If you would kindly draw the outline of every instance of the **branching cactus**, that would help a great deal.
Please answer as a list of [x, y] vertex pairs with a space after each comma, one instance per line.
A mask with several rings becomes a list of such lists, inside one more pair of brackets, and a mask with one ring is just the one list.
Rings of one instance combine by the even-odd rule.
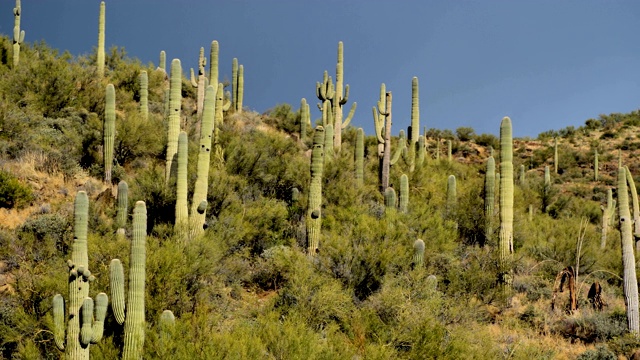
[[14, 17], [13, 40], [13, 66], [15, 67], [19, 64], [19, 60], [21, 45], [24, 43], [25, 31], [20, 29], [21, 15], [21, 0], [16, 0], [16, 5], [13, 10]]
[[513, 253], [513, 208], [514, 196], [513, 165], [512, 163], [513, 157], [512, 125], [509, 117], [504, 117], [501, 123], [500, 132], [500, 140], [501, 144], [500, 153], [500, 195], [499, 199], [500, 203], [500, 225], [499, 242], [501, 269], [505, 285], [511, 286], [510, 270], [506, 269], [506, 265], [510, 260]]
[[146, 274], [145, 270], [146, 264], [146, 238], [147, 216], [146, 207], [144, 201], [137, 201], [133, 213], [133, 235], [131, 246], [127, 302], [125, 307], [124, 284], [124, 272], [123, 267], [119, 259], [112, 259], [110, 266], [110, 276], [112, 304], [112, 310], [117, 321], [121, 326], [124, 322], [124, 347], [122, 359], [141, 359], [143, 354], [145, 323], [145, 288]]
[[146, 71], [141, 71], [139, 76], [140, 94], [140, 112], [144, 120], [147, 120], [149, 111], [148, 106], [148, 75]]
[[98, 37], [97, 60], [97, 73], [99, 78], [101, 79], [104, 77], [105, 69], [105, 3], [103, 0], [100, 4], [99, 19], [99, 32]]
[[343, 106], [347, 103], [349, 94], [349, 86], [344, 84], [344, 57], [343, 44], [340, 40], [338, 44], [338, 49], [336, 71], [336, 79], [335, 88], [330, 84], [331, 78], [327, 76], [326, 70], [322, 83], [317, 83], [316, 88], [317, 97], [323, 102], [327, 100], [331, 101], [332, 114], [334, 130], [334, 135], [333, 139], [336, 152], [339, 152], [341, 148], [341, 133], [349, 124], [356, 110], [357, 103], [353, 103], [350, 111], [343, 123]]
[[189, 221], [188, 211], [187, 190], [188, 178], [187, 180], [188, 156], [188, 135], [184, 131], [179, 134], [178, 143], [177, 164], [176, 197], [175, 220], [175, 231], [181, 240], [186, 240], [188, 234], [187, 232]]
[[206, 201], [208, 193], [208, 180], [211, 157], [213, 128], [215, 119], [215, 101], [216, 89], [210, 84], [206, 90], [200, 138], [200, 143], [197, 166], [197, 176], [195, 184], [191, 206], [191, 233], [192, 237], [202, 234], [206, 216], [205, 211], [200, 212], [196, 209], [202, 201]]
[[69, 297], [66, 342], [65, 347], [65, 308], [63, 296], [58, 294], [53, 297], [54, 339], [57, 347], [61, 350], [66, 350], [66, 359], [89, 359], [89, 345], [97, 343], [102, 337], [108, 300], [106, 294], [101, 293], [96, 296], [95, 307], [93, 300], [88, 297], [90, 284], [95, 279], [88, 267], [87, 243], [89, 202], [86, 192], [80, 190], [76, 196], [74, 206], [74, 239], [72, 247], [72, 259], [67, 261], [69, 272]]
[[619, 166], [618, 181], [618, 204], [620, 224], [621, 242], [623, 273], [623, 289], [625, 300], [628, 328], [629, 332], [637, 336], [640, 331], [638, 296], [638, 288], [633, 243], [632, 227], [631, 224], [632, 220], [630, 216], [627, 183], [627, 177], [625, 168]]
[[171, 174], [171, 170], [174, 158], [177, 154], [178, 142], [178, 138], [180, 131], [180, 118], [182, 97], [181, 93], [182, 89], [182, 71], [181, 64], [179, 59], [173, 59], [171, 64], [170, 87], [169, 103], [168, 126], [168, 132], [166, 156], [165, 181], [168, 184]]
[[364, 182], [364, 132], [362, 128], [358, 128], [356, 132], [355, 157], [354, 161], [355, 165], [355, 177], [357, 186], [363, 186]]
[[116, 215], [117, 235], [123, 237], [125, 234], [125, 228], [127, 220], [128, 212], [128, 184], [123, 180], [119, 182], [117, 190], [117, 211]]
[[313, 141], [310, 169], [311, 178], [310, 181], [308, 206], [306, 220], [308, 251], [309, 256], [315, 256], [318, 250], [321, 232], [322, 208], [322, 182], [324, 162], [324, 150], [325, 132], [323, 126], [318, 126], [315, 130]]
[[[384, 106], [382, 101], [378, 101], [377, 108], [373, 107], [373, 113], [376, 131], [376, 135], [379, 143], [378, 152], [380, 163], [379, 170], [380, 190], [384, 192], [389, 186], [389, 180], [391, 160], [391, 132], [392, 114], [391, 110], [392, 104], [392, 93], [387, 91], [384, 95]], [[382, 96], [382, 92], [385, 88], [383, 83], [381, 87], [381, 98]], [[383, 145], [381, 153], [380, 151], [380, 147], [381, 141]], [[382, 123], [384, 123], [384, 128], [382, 127]]]
[[405, 135], [404, 130], [400, 130], [398, 138], [397, 147], [394, 154], [390, 161], [390, 165], [392, 166], [396, 164], [400, 158], [401, 154], [407, 163], [408, 162], [407, 153], [408, 155], [407, 145], [407, 141]]
[[413, 264], [415, 269], [424, 267], [424, 258], [425, 244], [423, 240], [421, 239], [417, 239], [414, 243], [413, 247], [414, 249], [413, 260]]
[[115, 104], [115, 89], [112, 84], [108, 84], [106, 88], [106, 98], [104, 122], [103, 134], [104, 138], [103, 152], [105, 177], [105, 182], [111, 183], [114, 150], [115, 136], [115, 123], [116, 119]]
[[488, 241], [493, 238], [493, 222], [495, 203], [495, 161], [492, 156], [487, 159], [484, 188], [485, 232], [485, 240]]
[[399, 208], [400, 212], [405, 213], [408, 211], [409, 197], [409, 190], [408, 177], [406, 174], [402, 174], [400, 178], [400, 183], [399, 204]]
[[391, 210], [395, 211], [395, 210], [397, 206], [397, 198], [396, 194], [395, 189], [391, 187], [387, 187], [387, 188], [384, 193], [384, 196], [385, 206], [387, 209], [387, 211]]

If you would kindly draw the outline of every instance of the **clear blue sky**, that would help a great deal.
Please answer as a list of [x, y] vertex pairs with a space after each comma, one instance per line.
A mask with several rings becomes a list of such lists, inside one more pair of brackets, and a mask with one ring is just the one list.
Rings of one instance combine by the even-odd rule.
[[[107, 0], [106, 44], [124, 46], [129, 55], [157, 65], [160, 50], [166, 50], [168, 60], [180, 57], [186, 75], [190, 67], [197, 68], [198, 48], [205, 47], [207, 56], [212, 39], [220, 41], [220, 75], [229, 79], [232, 58], [236, 56], [245, 68], [245, 105], [261, 113], [279, 103], [290, 103], [297, 109], [302, 96], [311, 101], [313, 119], [321, 116], [315, 105], [315, 83], [320, 80], [325, 69], [334, 75], [338, 40], [345, 43], [345, 81], [352, 88], [349, 102], [358, 101], [354, 125], [364, 127], [368, 135], [373, 133], [371, 109], [378, 97], [380, 83], [384, 82], [393, 94], [394, 134], [410, 124], [411, 78], [416, 75], [420, 80], [421, 126], [453, 129], [462, 126], [471, 126], [479, 133], [498, 133], [502, 116], [512, 117], [515, 136], [535, 136], [544, 130], [583, 125], [584, 121], [604, 113], [633, 111], [640, 108], [640, 1], [546, 0], [525, 1], [503, 0], [472, 1], [332, 0], [318, 1], [296, 0], [213, 1], [207, 0], [141, 1]], [[76, 54], [90, 53], [97, 42], [99, 0], [22, 0], [22, 27], [26, 32], [26, 42], [45, 40], [50, 46]], [[0, 6], [0, 33], [11, 34], [13, 25], [13, 0], [3, 0]]]

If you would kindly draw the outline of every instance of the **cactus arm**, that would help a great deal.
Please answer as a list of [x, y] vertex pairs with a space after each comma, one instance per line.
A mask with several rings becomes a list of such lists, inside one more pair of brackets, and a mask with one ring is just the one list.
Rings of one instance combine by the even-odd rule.
[[357, 107], [357, 102], [353, 102], [347, 117], [343, 123], [342, 125], [342, 129], [345, 129], [350, 123], [354, 115], [355, 111]]
[[199, 87], [198, 86], [198, 83], [195, 78], [194, 68], [190, 68], [190, 79], [191, 85], [195, 88]]
[[92, 325], [94, 306], [93, 299], [89, 297], [85, 297], [81, 310], [82, 323], [81, 328], [80, 337], [80, 341], [83, 346], [87, 346], [91, 343], [92, 335]]
[[62, 351], [66, 350], [65, 349], [64, 344], [65, 331], [64, 322], [64, 297], [60, 294], [56, 294], [53, 298], [53, 310], [54, 332], [54, 337], [55, 343], [58, 349]]
[[95, 313], [95, 317], [93, 322], [92, 329], [91, 344], [95, 344], [101, 340], [104, 332], [104, 323], [108, 306], [108, 297], [105, 293], [101, 293], [97, 294], [94, 305]]
[[628, 328], [629, 332], [636, 335], [640, 332], [637, 277], [636, 272], [635, 259], [633, 249], [632, 224], [629, 208], [627, 181], [626, 171], [624, 167], [619, 167], [618, 174], [618, 204], [620, 223], [621, 242], [623, 273], [623, 289], [625, 300]]
[[345, 84], [344, 95], [340, 100], [340, 105], [343, 105], [347, 103], [349, 95], [349, 85], [347, 84], [346, 86]]
[[124, 272], [123, 267], [119, 259], [112, 259], [110, 265], [110, 279], [111, 301], [111, 305], [114, 316], [118, 324], [122, 325], [125, 320], [125, 306], [124, 283]]

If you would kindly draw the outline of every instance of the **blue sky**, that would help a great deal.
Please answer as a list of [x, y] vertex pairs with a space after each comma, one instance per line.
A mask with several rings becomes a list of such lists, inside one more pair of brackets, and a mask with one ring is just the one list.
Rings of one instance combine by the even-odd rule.
[[[290, 103], [297, 109], [302, 96], [315, 105], [315, 82], [321, 80], [324, 69], [334, 75], [338, 40], [345, 43], [345, 81], [351, 88], [350, 102], [359, 102], [353, 124], [373, 133], [371, 109], [378, 97], [380, 83], [384, 82], [393, 95], [393, 134], [410, 125], [411, 78], [416, 75], [420, 80], [421, 126], [455, 130], [459, 126], [471, 126], [479, 133], [498, 133], [501, 117], [512, 117], [515, 136], [535, 136], [542, 131], [584, 124], [585, 120], [613, 112], [628, 112], [640, 108], [640, 1], [546, 0], [525, 1], [503, 0], [472, 1], [336, 0], [313, 1], [301, 0], [191, 0], [177, 1], [107, 0], [106, 44], [124, 46], [129, 56], [157, 64], [160, 50], [166, 50], [168, 59], [180, 58], [186, 75], [190, 67], [197, 68], [198, 48], [205, 47], [207, 56], [212, 39], [220, 42], [220, 71], [223, 79], [230, 77], [232, 57], [237, 57], [245, 69], [245, 106], [262, 113], [279, 103]], [[22, 27], [26, 32], [26, 42], [45, 40], [50, 46], [76, 54], [90, 53], [96, 44], [99, 0], [22, 0]], [[13, 25], [13, 0], [4, 0], [0, 6], [0, 33], [11, 34]], [[312, 105], [312, 118], [320, 118], [320, 112]]]

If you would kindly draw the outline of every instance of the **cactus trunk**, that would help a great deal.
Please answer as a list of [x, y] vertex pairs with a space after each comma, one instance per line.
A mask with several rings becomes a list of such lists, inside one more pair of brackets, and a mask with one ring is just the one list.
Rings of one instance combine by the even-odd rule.
[[315, 128], [310, 168], [311, 179], [310, 180], [308, 207], [306, 221], [308, 248], [308, 256], [315, 256], [318, 250], [321, 232], [322, 208], [322, 181], [324, 162], [324, 152], [325, 132], [323, 126], [319, 126]]
[[494, 157], [490, 156], [487, 161], [485, 177], [484, 198], [485, 231], [484, 232], [486, 242], [490, 241], [493, 235], [493, 222], [495, 199], [495, 162]]
[[139, 78], [140, 86], [140, 112], [144, 120], [148, 120], [148, 111], [149, 113], [148, 104], [148, 75], [146, 71], [141, 71]]
[[188, 146], [188, 138], [186, 132], [182, 131], [179, 135], [178, 141], [177, 166], [176, 196], [175, 219], [175, 231], [179, 239], [184, 241], [187, 237], [187, 230], [189, 221], [188, 214], [187, 188]]
[[115, 90], [113, 84], [108, 84], [106, 88], [106, 98], [104, 122], [104, 127], [103, 131], [104, 135], [104, 146], [103, 144], [104, 160], [105, 182], [111, 183], [115, 137], [115, 121], [116, 117], [115, 108]]
[[97, 50], [97, 73], [99, 78], [101, 79], [104, 77], [105, 69], [105, 3], [103, 0], [100, 4], [99, 21], [98, 47]]
[[180, 131], [180, 119], [182, 95], [181, 96], [182, 86], [182, 73], [181, 64], [179, 59], [174, 59], [171, 64], [170, 85], [169, 105], [168, 124], [168, 132], [166, 156], [165, 182], [168, 183], [171, 175], [171, 171], [174, 159], [177, 153], [178, 145], [178, 138]]
[[513, 166], [512, 162], [513, 156], [512, 128], [511, 121], [507, 116], [502, 121], [500, 129], [501, 154], [500, 161], [500, 195], [499, 199], [500, 203], [500, 227], [499, 242], [501, 269], [504, 283], [508, 286], [511, 286], [510, 270], [506, 268], [507, 264], [510, 260], [513, 252], [513, 207], [514, 197], [513, 174]]
[[620, 224], [623, 276], [624, 281], [623, 288], [625, 300], [628, 328], [629, 332], [637, 336], [640, 331], [639, 323], [638, 290], [634, 252], [631, 219], [629, 207], [626, 170], [622, 167], [619, 167], [618, 180], [618, 204]]

